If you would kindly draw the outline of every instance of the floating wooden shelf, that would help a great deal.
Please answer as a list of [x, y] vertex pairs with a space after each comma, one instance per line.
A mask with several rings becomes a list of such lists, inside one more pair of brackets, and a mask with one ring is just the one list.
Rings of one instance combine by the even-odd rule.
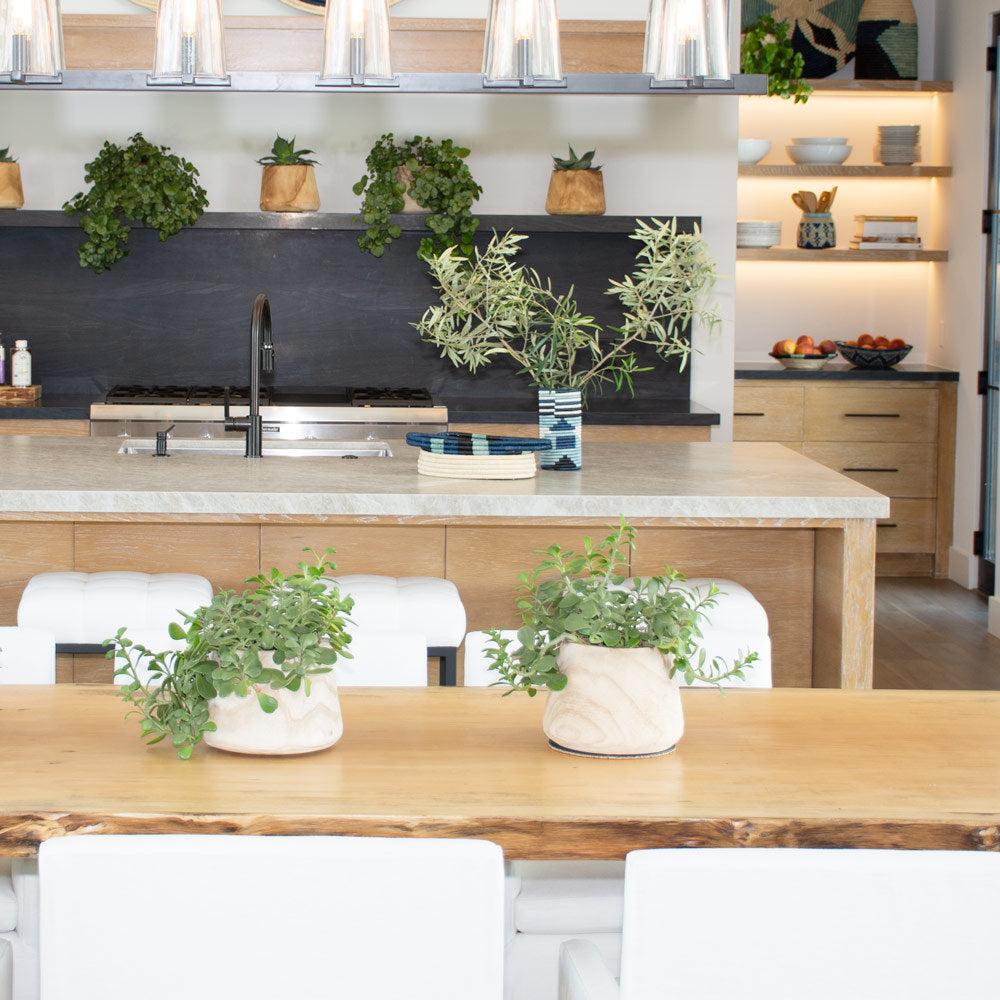
[[816, 93], [857, 94], [902, 95], [948, 93], [953, 91], [953, 81], [897, 80], [818, 79], [812, 79], [808, 81], [813, 87]]
[[948, 252], [943, 250], [898, 251], [890, 250], [856, 250], [846, 249], [812, 250], [793, 248], [774, 247], [770, 248], [737, 248], [736, 261], [857, 262], [902, 262], [925, 261], [948, 261]]
[[909, 165], [805, 165], [783, 164], [746, 164], [739, 166], [738, 171], [740, 177], [784, 177], [817, 176], [891, 178], [952, 177], [953, 169], [949, 166]]

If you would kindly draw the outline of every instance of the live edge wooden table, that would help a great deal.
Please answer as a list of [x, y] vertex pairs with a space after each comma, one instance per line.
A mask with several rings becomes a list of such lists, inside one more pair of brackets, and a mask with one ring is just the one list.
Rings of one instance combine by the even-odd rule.
[[290, 758], [241, 757], [200, 746], [186, 763], [168, 746], [145, 747], [113, 687], [58, 685], [37, 687], [0, 686], [0, 855], [31, 856], [45, 838], [96, 833], [211, 833], [474, 837], [495, 840], [511, 858], [620, 858], [630, 849], [665, 846], [815, 846], [1000, 850], [1000, 693], [801, 690], [683, 691], [687, 731], [672, 755], [640, 760], [585, 759], [550, 750], [539, 726], [545, 697], [502, 696], [498, 689], [342, 689], [345, 732], [337, 746], [316, 754]]

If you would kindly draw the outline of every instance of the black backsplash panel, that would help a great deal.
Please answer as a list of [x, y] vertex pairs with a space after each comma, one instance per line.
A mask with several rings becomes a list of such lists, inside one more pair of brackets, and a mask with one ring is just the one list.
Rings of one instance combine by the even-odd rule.
[[[406, 230], [380, 261], [360, 252], [356, 244], [357, 226], [349, 216], [312, 216], [321, 229], [308, 229], [307, 217], [210, 216], [162, 244], [154, 232], [136, 228], [130, 236], [131, 255], [100, 276], [80, 267], [75, 253], [83, 232], [57, 213], [28, 212], [0, 226], [0, 330], [8, 348], [16, 336], [28, 338], [33, 354], [35, 381], [67, 391], [83, 380], [103, 389], [120, 382], [236, 384], [246, 381], [249, 318], [254, 295], [263, 291], [270, 299], [276, 352], [275, 383], [283, 385], [378, 385], [427, 387], [439, 401], [504, 400], [513, 406], [533, 404], [534, 390], [509, 364], [498, 362], [474, 376], [438, 357], [410, 326], [436, 298], [426, 267], [415, 257], [420, 219], [403, 217]], [[582, 311], [609, 325], [618, 322], [617, 300], [605, 294], [610, 278], [622, 278], [634, 265], [633, 219], [612, 217], [559, 219], [546, 216], [483, 217], [481, 227], [483, 243], [494, 228], [528, 233], [519, 261], [550, 277], [556, 290], [573, 286]], [[636, 377], [637, 402], [687, 410], [689, 373], [656, 361], [654, 371]], [[600, 409], [627, 397], [606, 391]], [[689, 232], [696, 219], [679, 218], [679, 227]]]

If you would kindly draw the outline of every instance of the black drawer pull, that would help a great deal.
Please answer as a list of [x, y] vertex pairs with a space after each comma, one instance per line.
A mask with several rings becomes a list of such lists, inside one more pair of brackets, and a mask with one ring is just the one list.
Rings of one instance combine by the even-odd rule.
[[841, 469], [843, 473], [857, 473], [861, 472], [872, 473], [897, 473], [901, 470], [897, 468], [856, 467], [849, 467]]
[[880, 522], [875, 525], [879, 528], [898, 528], [898, 524], [894, 523], [884, 523]]
[[848, 418], [870, 418], [877, 419], [894, 418], [896, 419], [901, 418], [901, 414], [897, 413], [847, 413], [843, 415]]
[[767, 414], [763, 412], [734, 412], [734, 417], [763, 417]]

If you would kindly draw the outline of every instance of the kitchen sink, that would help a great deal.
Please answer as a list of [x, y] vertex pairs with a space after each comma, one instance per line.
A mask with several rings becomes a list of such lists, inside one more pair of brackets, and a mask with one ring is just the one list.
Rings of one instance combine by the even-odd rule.
[[[392, 457], [392, 451], [386, 441], [285, 441], [265, 440], [263, 444], [263, 456], [298, 458], [305, 457], [342, 459], [376, 457]], [[243, 456], [245, 452], [245, 443], [242, 437], [237, 440], [218, 439], [170, 438], [167, 442], [167, 455], [194, 455], [201, 454]], [[124, 441], [119, 450], [119, 454], [130, 455], [154, 455], [156, 451], [156, 439], [131, 438]]]

